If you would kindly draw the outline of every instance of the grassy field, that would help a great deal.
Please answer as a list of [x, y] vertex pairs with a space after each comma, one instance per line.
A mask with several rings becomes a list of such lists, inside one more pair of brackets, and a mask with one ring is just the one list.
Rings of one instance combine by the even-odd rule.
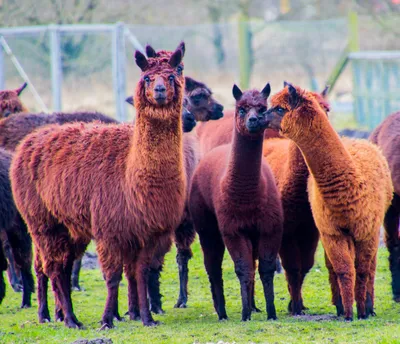
[[[165, 267], [162, 277], [162, 287], [165, 315], [156, 315], [155, 319], [161, 321], [161, 325], [155, 328], [144, 328], [140, 322], [129, 321], [116, 323], [116, 328], [103, 332], [97, 332], [106, 296], [106, 289], [100, 270], [83, 270], [82, 281], [85, 291], [73, 293], [75, 313], [85, 326], [85, 330], [74, 330], [65, 328], [63, 323], [38, 324], [36, 295], [33, 299], [33, 308], [26, 310], [19, 309], [21, 294], [14, 293], [8, 285], [7, 296], [0, 308], [0, 343], [70, 343], [78, 339], [90, 339], [104, 337], [112, 339], [113, 343], [297, 343], [400, 343], [400, 306], [392, 302], [386, 248], [380, 248], [376, 284], [376, 309], [377, 317], [351, 323], [347, 323], [335, 317], [335, 308], [330, 303], [330, 291], [326, 269], [323, 260], [323, 251], [319, 248], [316, 262], [305, 283], [304, 294], [305, 303], [309, 310], [307, 315], [293, 318], [287, 314], [288, 294], [284, 274], [277, 275], [275, 279], [275, 300], [278, 316], [278, 321], [266, 321], [266, 316], [261, 283], [257, 276], [256, 303], [264, 312], [253, 315], [251, 322], [241, 323], [240, 318], [241, 306], [239, 285], [229, 255], [225, 255], [224, 268], [225, 294], [229, 321], [219, 323], [212, 305], [209, 283], [203, 266], [202, 255], [198, 242], [193, 245], [195, 257], [190, 261], [189, 301], [187, 309], [173, 309], [178, 292], [177, 268], [175, 264], [175, 249], [167, 255]], [[124, 279], [120, 291], [119, 305], [121, 314], [127, 310], [127, 285]], [[51, 296], [51, 314], [54, 309]]]

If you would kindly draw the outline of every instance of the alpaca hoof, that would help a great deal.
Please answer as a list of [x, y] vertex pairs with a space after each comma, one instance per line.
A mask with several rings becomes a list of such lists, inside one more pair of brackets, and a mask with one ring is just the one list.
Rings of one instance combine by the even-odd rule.
[[151, 320], [153, 321], [149, 321], [145, 323], [144, 322], [144, 326], [149, 327], [155, 327], [159, 325], [159, 321], [157, 321]]
[[228, 321], [228, 317], [225, 313], [225, 315], [219, 316], [219, 322], [223, 322]]
[[262, 311], [256, 307], [254, 307], [256, 306], [252, 307], [252, 312], [255, 313], [261, 313]]
[[39, 323], [47, 323], [51, 322], [51, 319], [49, 318], [41, 318], [40, 320], [39, 318]]
[[398, 303], [400, 302], [400, 295], [394, 295], [393, 298], [394, 301]]
[[118, 314], [115, 314], [114, 316], [114, 320], [115, 320], [119, 322], [125, 322], [125, 319]]
[[72, 319], [70, 319], [66, 318], [64, 321], [66, 327], [69, 328], [78, 329], [82, 328], [83, 324], [76, 320]]
[[104, 323], [98, 330], [98, 331], [102, 331], [112, 329], [114, 326], [111, 324]]
[[249, 313], [246, 312], [246, 314], [242, 314], [242, 318], [241, 321], [243, 322], [250, 321], [251, 319], [251, 312]]
[[345, 317], [344, 321], [347, 322], [352, 322], [353, 320], [353, 318], [351, 317]]
[[21, 309], [24, 309], [31, 308], [31, 304], [29, 303], [24, 303], [21, 305]]
[[176, 304], [175, 303], [174, 308], [187, 308], [186, 302], [184, 301], [178, 300]]
[[74, 285], [76, 286], [72, 286], [72, 291], [76, 291], [80, 292], [81, 291], [85, 291], [85, 290], [84, 288], [79, 286], [80, 285]]
[[165, 314], [165, 312], [162, 308], [158, 307], [160, 308], [154, 308], [152, 307], [151, 311], [153, 314], [157, 314], [161, 315]]

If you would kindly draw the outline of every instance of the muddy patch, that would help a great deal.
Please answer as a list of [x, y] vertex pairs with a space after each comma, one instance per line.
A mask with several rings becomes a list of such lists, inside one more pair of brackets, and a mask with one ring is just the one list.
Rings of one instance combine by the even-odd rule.
[[316, 322], [323, 321], [331, 321], [335, 320], [336, 322], [338, 319], [338, 317], [333, 315], [303, 315], [301, 316], [296, 316], [295, 319], [303, 321], [312, 321]]
[[94, 339], [80, 339], [73, 342], [70, 344], [111, 344], [113, 343], [111, 339], [107, 338], [98, 338]]

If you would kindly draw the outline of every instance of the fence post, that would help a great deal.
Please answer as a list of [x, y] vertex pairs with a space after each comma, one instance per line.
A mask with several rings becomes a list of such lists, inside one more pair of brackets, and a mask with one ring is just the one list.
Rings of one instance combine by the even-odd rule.
[[50, 36], [51, 58], [51, 67], [52, 89], [52, 99], [53, 111], [62, 111], [62, 100], [61, 96], [62, 84], [62, 65], [61, 56], [60, 37], [60, 33], [59, 29], [57, 25], [49, 25]]
[[119, 121], [126, 121], [126, 104], [125, 100], [126, 96], [126, 65], [125, 46], [124, 25], [122, 22], [118, 22], [115, 26], [113, 31], [112, 40], [112, 62], [113, 84], [115, 97], [116, 107], [116, 116]]
[[5, 69], [4, 62], [5, 62], [4, 58], [4, 54], [2, 45], [0, 43], [0, 90], [4, 90], [5, 88]]

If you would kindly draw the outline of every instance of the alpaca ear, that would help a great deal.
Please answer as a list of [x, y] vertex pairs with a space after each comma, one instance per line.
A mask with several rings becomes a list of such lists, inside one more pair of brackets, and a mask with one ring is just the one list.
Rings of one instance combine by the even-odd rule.
[[183, 54], [181, 49], [177, 48], [177, 50], [173, 53], [168, 62], [172, 68], [176, 68], [181, 62], [182, 60]]
[[126, 98], [125, 101], [131, 105], [134, 106], [134, 101], [133, 96], [130, 96]]
[[146, 70], [148, 66], [148, 62], [147, 59], [144, 54], [143, 55], [140, 51], [136, 50], [135, 55], [135, 59], [136, 63], [141, 70], [144, 71]]
[[195, 80], [189, 77], [185, 77], [185, 91], [190, 92], [192, 91], [198, 86], [198, 82]]
[[146, 49], [145, 47], [147, 57], [150, 58], [155, 58], [156, 56], [156, 52], [150, 45], [146, 45]]
[[321, 95], [324, 99], [325, 98], [327, 97], [330, 86], [328, 85], [326, 85], [324, 89], [321, 93]]
[[18, 97], [27, 86], [27, 84], [25, 81], [19, 88], [14, 91], [17, 93]]
[[178, 47], [182, 52], [182, 58], [184, 57], [185, 53], [185, 43], [182, 41], [178, 46]]
[[285, 81], [283, 82], [284, 88], [289, 85], [289, 83]]
[[233, 96], [237, 102], [238, 101], [239, 101], [243, 94], [239, 87], [235, 84], [234, 85], [232, 91]]
[[270, 85], [268, 82], [261, 92], [262, 96], [266, 99], [269, 97], [271, 90]]
[[297, 106], [299, 99], [299, 95], [295, 87], [289, 83], [287, 83], [288, 87], [289, 95], [289, 102], [291, 107], [294, 108]]

